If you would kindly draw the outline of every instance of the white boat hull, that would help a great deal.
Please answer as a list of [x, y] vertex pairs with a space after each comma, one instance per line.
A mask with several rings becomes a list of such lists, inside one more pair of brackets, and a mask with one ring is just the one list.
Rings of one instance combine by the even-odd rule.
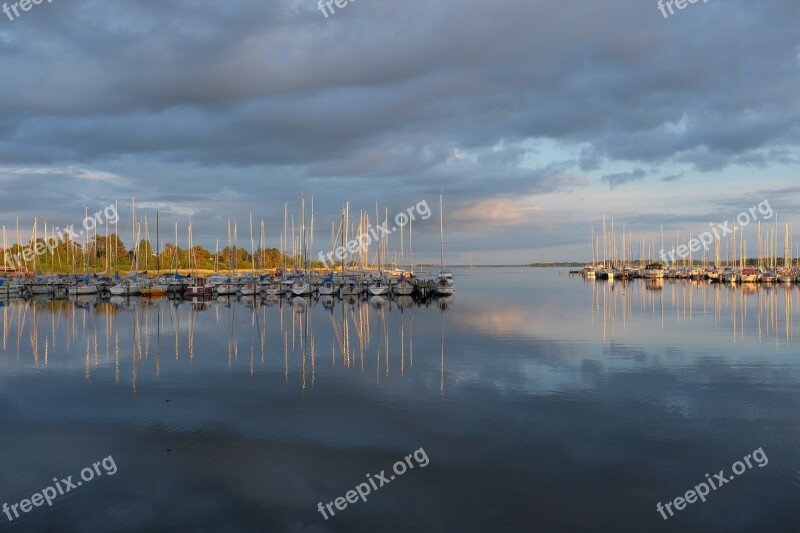
[[393, 287], [394, 294], [406, 296], [412, 294], [414, 289], [413, 285], [407, 282], [402, 282], [397, 285]]
[[136, 283], [130, 283], [132, 284], [118, 285], [113, 286], [109, 289], [111, 294], [117, 296], [130, 296], [139, 295], [141, 292], [141, 286]]
[[31, 285], [30, 290], [32, 295], [47, 295], [54, 294], [55, 290], [54, 286], [40, 285]]
[[311, 293], [311, 286], [307, 283], [294, 283], [291, 287], [291, 293], [296, 296], [301, 296], [306, 295]]
[[318, 290], [320, 295], [333, 295], [336, 291], [336, 287], [333, 283], [327, 282], [319, 286]]
[[86, 285], [84, 286], [77, 286], [68, 288], [68, 294], [72, 296], [86, 295], [90, 295], [97, 294], [99, 290], [98, 286], [94, 285]]

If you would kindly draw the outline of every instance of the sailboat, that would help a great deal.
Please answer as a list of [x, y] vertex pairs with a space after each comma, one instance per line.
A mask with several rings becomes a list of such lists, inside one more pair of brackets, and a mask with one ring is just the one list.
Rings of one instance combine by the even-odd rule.
[[191, 283], [186, 289], [184, 293], [184, 298], [210, 298], [213, 294], [214, 288], [208, 284], [205, 277], [194, 275], [194, 270], [196, 263], [195, 252], [193, 243], [192, 230], [192, 223], [190, 222], [188, 226], [188, 256], [190, 271]]
[[318, 290], [320, 295], [332, 295], [337, 292], [337, 288], [336, 284], [334, 280], [333, 274], [330, 274], [324, 278], [321, 283]]
[[208, 277], [208, 282], [214, 289], [218, 295], [235, 295], [239, 288], [234, 284], [233, 279], [232, 267], [235, 250], [235, 246], [232, 245], [232, 236], [230, 219], [228, 219], [227, 227], [228, 233], [228, 244], [227, 248], [228, 254], [228, 275], [226, 276], [216, 273]]
[[252, 252], [251, 261], [252, 272], [251, 277], [240, 290], [241, 294], [244, 296], [257, 296], [260, 292], [260, 286], [255, 271], [255, 258], [256, 256], [253, 236], [252, 215], [252, 211], [250, 214], [250, 229], [251, 251]]
[[[406, 273], [405, 271], [401, 273], [398, 283], [392, 287], [393, 293], [399, 296], [408, 296], [412, 294], [414, 290], [414, 285], [410, 282], [411, 273]], [[404, 253], [404, 239], [403, 226], [401, 226], [401, 263], [405, 262]], [[411, 222], [409, 219], [409, 251], [411, 247]]]
[[[152, 298], [166, 296], [168, 291], [168, 282], [162, 279], [158, 279], [156, 280], [147, 280], [141, 290], [142, 296]], [[160, 239], [159, 214], [157, 210], [156, 215], [156, 256], [158, 260], [157, 268], [157, 272], [160, 273], [161, 269], [160, 244]], [[150, 242], [149, 232], [147, 232], [146, 240], [149, 244]]]
[[[88, 231], [84, 237], [83, 253], [84, 271], [83, 277], [74, 279], [73, 282], [68, 285], [67, 292], [69, 296], [92, 295], [99, 293], [99, 286], [95, 283], [91, 282], [88, 273], [88, 253], [89, 249], [88, 238]], [[84, 213], [84, 219], [88, 219], [88, 209], [85, 208]]]
[[371, 294], [375, 296], [380, 296], [386, 294], [389, 290], [389, 285], [383, 277], [384, 276], [378, 276], [373, 279], [370, 283], [368, 289]]
[[435, 290], [436, 293], [440, 295], [453, 295], [455, 290], [455, 283], [453, 274], [449, 270], [445, 270], [444, 265], [444, 260], [443, 219], [443, 198], [440, 193], [440, 245], [441, 249], [440, 254], [440, 271], [438, 275]]
[[309, 273], [306, 269], [307, 257], [307, 236], [305, 224], [305, 198], [303, 194], [301, 197], [301, 219], [300, 254], [302, 261], [302, 272], [298, 272], [295, 276], [290, 288], [291, 293], [295, 296], [302, 296], [312, 294], [312, 288], [309, 279]]
[[141, 285], [138, 281], [138, 237], [136, 225], [135, 204], [135, 200], [132, 196], [132, 214], [131, 212], [132, 228], [133, 254], [132, 271], [129, 275], [110, 288], [110, 293], [115, 296], [128, 296], [139, 295], [141, 292]]

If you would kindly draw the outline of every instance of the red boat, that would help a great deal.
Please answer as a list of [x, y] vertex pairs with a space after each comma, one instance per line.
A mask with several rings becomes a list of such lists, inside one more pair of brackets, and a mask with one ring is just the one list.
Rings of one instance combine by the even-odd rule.
[[188, 298], [201, 297], [209, 297], [213, 296], [213, 287], [206, 284], [206, 278], [194, 278], [189, 286], [185, 289], [184, 297]]

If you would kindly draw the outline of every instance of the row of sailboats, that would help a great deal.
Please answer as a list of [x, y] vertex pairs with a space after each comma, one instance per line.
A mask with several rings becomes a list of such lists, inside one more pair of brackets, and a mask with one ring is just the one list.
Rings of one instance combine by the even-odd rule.
[[[151, 250], [149, 230], [145, 216], [145, 240], [142, 240], [142, 224], [137, 217], [135, 198], [131, 197], [131, 272], [122, 278], [119, 273], [119, 249], [109, 254], [111, 243], [106, 225], [106, 263], [115, 273], [113, 280], [103, 273], [90, 275], [89, 253], [95, 258], [88, 233], [83, 235], [84, 241], [81, 246], [68, 246], [68, 253], [82, 253], [82, 275], [40, 274], [34, 258], [32, 275], [25, 277], [0, 278], [0, 296], [46, 295], [55, 296], [64, 288], [68, 296], [85, 296], [108, 292], [114, 296], [157, 296], [179, 294], [193, 298], [216, 295], [275, 296], [282, 295], [297, 296], [342, 294], [346, 296], [365, 293], [377, 296], [391, 294], [402, 296], [414, 295], [421, 285], [413, 273], [412, 225], [409, 219], [407, 247], [404, 225], [400, 225], [400, 255], [401, 267], [387, 268], [387, 238], [380, 239], [373, 260], [368, 256], [369, 247], [360, 246], [356, 258], [348, 263], [342, 258], [340, 272], [330, 271], [322, 275], [308, 262], [308, 248], [313, 245], [314, 214], [312, 197], [310, 230], [306, 223], [305, 195], [301, 195], [299, 240], [295, 232], [295, 219], [291, 217], [292, 243], [287, 234], [289, 226], [288, 205], [284, 203], [284, 224], [280, 253], [284, 266], [267, 275], [264, 254], [264, 223], [262, 219], [260, 248], [256, 246], [252, 211], [250, 215], [250, 274], [243, 276], [239, 275], [236, 243], [238, 228], [228, 220], [228, 275], [218, 272], [219, 244], [217, 240], [214, 261], [214, 273], [209, 275], [194, 275], [198, 265], [193, 238], [193, 225], [189, 222], [187, 254], [190, 274], [186, 276], [179, 274], [180, 248], [177, 222], [175, 226], [175, 243], [169, 255], [172, 261], [167, 274], [159, 274], [155, 279], [140, 271], [143, 262], [146, 270], [148, 256], [157, 256], [160, 273], [162, 254], [159, 229], [159, 216], [156, 212], [156, 251]], [[440, 194], [440, 266], [438, 276], [429, 282], [424, 290], [443, 295], [452, 295], [456, 289], [453, 273], [445, 269], [443, 199]], [[349, 203], [344, 207], [338, 235], [332, 234], [331, 247], [341, 235], [342, 249], [350, 242]], [[362, 212], [357, 234], [362, 236], [372, 227], [368, 217]], [[120, 246], [118, 220], [114, 221], [114, 242]], [[287, 263], [290, 247], [293, 258], [292, 271]], [[256, 262], [261, 258], [261, 267], [257, 273]], [[383, 225], [388, 225], [388, 207]], [[36, 222], [32, 242], [36, 242]], [[95, 230], [94, 246], [99, 245]], [[7, 249], [5, 230], [3, 250]], [[406, 247], [409, 253], [409, 261], [406, 265]]]
[[[800, 267], [793, 256], [790, 224], [785, 224], [783, 259], [778, 257], [778, 225], [763, 232], [759, 222], [757, 233], [757, 255], [755, 259], [747, 257], [748, 244], [742, 228], [734, 225], [731, 237], [724, 243], [718, 239], [713, 242], [713, 259], [707, 246], [702, 248], [702, 259], [698, 262], [693, 256], [691, 243], [698, 240], [689, 235], [689, 240], [676, 249], [686, 248], [687, 253], [677, 259], [675, 253], [670, 253], [665, 261], [652, 260], [656, 248], [654, 239], [648, 246], [645, 259], [645, 241], [643, 237], [639, 249], [640, 259], [633, 259], [633, 234], [622, 233], [622, 254], [618, 250], [613, 218], [610, 233], [606, 233], [606, 219], [603, 215], [603, 241], [601, 254], [600, 239], [595, 237], [592, 227], [592, 263], [587, 265], [580, 272], [586, 279], [626, 279], [633, 278], [656, 279], [683, 279], [704, 280], [734, 284], [739, 283], [800, 283]], [[662, 250], [658, 256], [665, 257], [663, 227], [660, 235]], [[675, 244], [681, 243], [680, 235], [676, 233]], [[725, 243], [725, 258], [721, 257]], [[701, 247], [696, 245], [695, 250], [699, 252]]]

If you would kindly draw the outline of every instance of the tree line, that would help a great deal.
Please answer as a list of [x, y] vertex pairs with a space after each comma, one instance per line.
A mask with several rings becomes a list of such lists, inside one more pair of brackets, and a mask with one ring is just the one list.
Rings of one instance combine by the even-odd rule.
[[[15, 244], [4, 250], [0, 248], [0, 265], [10, 269], [33, 271], [44, 272], [74, 274], [124, 271], [141, 270], [216, 270], [224, 272], [230, 270], [269, 270], [277, 268], [293, 268], [302, 264], [302, 258], [293, 258], [275, 248], [256, 249], [253, 254], [244, 248], [228, 246], [217, 252], [212, 252], [201, 246], [186, 248], [177, 247], [172, 243], [166, 243], [158, 254], [149, 241], [144, 239], [133, 249], [128, 249], [117, 233], [106, 236], [95, 236], [85, 245], [72, 240], [48, 243], [43, 239], [37, 239], [21, 246]], [[310, 268], [317, 268], [322, 264], [317, 261], [307, 263]]]

